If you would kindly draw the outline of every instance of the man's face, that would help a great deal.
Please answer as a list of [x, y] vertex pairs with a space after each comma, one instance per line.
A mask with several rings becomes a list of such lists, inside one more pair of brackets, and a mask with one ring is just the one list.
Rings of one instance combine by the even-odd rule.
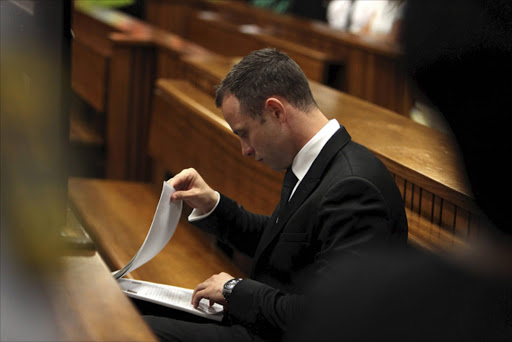
[[247, 114], [241, 113], [239, 100], [233, 95], [227, 95], [224, 99], [221, 108], [224, 118], [230, 126], [233, 131], [240, 139], [242, 154], [247, 157], [252, 157], [256, 160], [264, 163], [277, 170], [282, 170], [290, 166], [293, 158], [290, 155], [285, 131], [277, 119], [268, 113], [263, 115], [264, 121], [262, 122], [258, 119], [253, 118]]

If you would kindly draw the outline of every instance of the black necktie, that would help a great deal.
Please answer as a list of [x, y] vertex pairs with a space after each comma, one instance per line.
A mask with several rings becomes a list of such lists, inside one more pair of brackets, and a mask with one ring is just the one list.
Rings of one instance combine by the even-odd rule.
[[[283, 184], [281, 192], [281, 198], [280, 203], [279, 214], [280, 215], [286, 206], [290, 198], [290, 195], [298, 180], [297, 178], [289, 167], [286, 172], [284, 177]], [[279, 220], [279, 215], [276, 220], [276, 224]]]

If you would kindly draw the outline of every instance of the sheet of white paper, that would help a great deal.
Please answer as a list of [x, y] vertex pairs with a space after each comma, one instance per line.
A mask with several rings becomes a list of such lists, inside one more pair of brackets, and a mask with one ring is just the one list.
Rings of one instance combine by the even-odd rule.
[[159, 202], [156, 209], [150, 229], [143, 244], [132, 260], [125, 266], [121, 269], [113, 273], [114, 277], [117, 279], [125, 275], [146, 263], [159, 253], [168, 243], [175, 231], [181, 215], [182, 207], [182, 201], [177, 201], [171, 202], [170, 198], [175, 189], [166, 182], [164, 182]]
[[184, 288], [161, 284], [137, 280], [121, 278], [117, 280], [124, 293], [131, 297], [137, 298], [155, 303], [177, 309], [197, 315], [219, 321], [222, 320], [223, 311], [223, 307], [216, 303], [212, 306], [209, 305], [209, 301], [204, 299], [200, 302], [198, 308], [194, 308], [191, 302], [193, 290]]

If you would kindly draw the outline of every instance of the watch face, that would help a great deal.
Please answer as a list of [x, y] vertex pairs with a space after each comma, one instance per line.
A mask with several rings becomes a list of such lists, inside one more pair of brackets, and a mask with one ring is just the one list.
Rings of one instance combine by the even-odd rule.
[[227, 298], [231, 293], [234, 286], [242, 279], [236, 278], [228, 281], [224, 284], [222, 293], [225, 298], [227, 299]]

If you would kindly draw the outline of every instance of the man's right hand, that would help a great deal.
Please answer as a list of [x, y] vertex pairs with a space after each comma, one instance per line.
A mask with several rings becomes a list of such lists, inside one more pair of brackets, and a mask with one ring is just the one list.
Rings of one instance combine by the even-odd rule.
[[218, 194], [212, 189], [208, 185], [194, 168], [189, 168], [182, 171], [166, 182], [176, 190], [171, 196], [171, 201], [179, 200], [183, 200], [191, 207], [206, 213], [210, 212], [215, 206], [218, 200]]

